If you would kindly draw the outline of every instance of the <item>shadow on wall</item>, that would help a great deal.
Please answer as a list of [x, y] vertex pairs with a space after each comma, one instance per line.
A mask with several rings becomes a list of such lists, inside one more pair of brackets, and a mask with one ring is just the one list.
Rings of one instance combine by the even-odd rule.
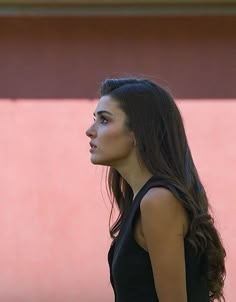
[[106, 77], [133, 76], [147, 77], [165, 86], [169, 87], [175, 98], [182, 99], [236, 99], [236, 91], [235, 78], [236, 64], [234, 55], [236, 47], [236, 17], [232, 16], [178, 17], [105, 17], [23, 18], [0, 18], [0, 40], [1, 45], [0, 66], [0, 99], [93, 99], [98, 97], [100, 84]]

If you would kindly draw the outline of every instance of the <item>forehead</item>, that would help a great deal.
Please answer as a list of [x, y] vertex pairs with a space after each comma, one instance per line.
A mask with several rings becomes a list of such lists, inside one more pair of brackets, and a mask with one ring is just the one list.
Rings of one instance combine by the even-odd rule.
[[101, 111], [108, 111], [113, 114], [118, 114], [122, 113], [121, 109], [118, 106], [117, 101], [115, 101], [112, 97], [105, 95], [107, 96], [102, 96], [98, 102], [95, 113], [96, 112]]

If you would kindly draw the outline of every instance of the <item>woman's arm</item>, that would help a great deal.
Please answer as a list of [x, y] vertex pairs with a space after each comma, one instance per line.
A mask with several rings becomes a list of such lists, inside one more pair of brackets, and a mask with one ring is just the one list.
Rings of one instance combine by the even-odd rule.
[[152, 188], [146, 194], [140, 204], [141, 214], [141, 224], [147, 248], [150, 256], [157, 294], [160, 302], [187, 302], [186, 280], [185, 271], [184, 242], [184, 238], [188, 225], [186, 212], [180, 203], [169, 190], [162, 188]]

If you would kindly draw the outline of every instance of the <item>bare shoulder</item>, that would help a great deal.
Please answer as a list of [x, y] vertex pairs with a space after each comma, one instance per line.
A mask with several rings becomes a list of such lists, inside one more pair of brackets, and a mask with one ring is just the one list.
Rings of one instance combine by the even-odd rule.
[[187, 225], [187, 216], [184, 208], [179, 200], [168, 189], [157, 187], [149, 190], [143, 198], [140, 205], [141, 215], [141, 222], [145, 244], [150, 257], [155, 284], [156, 289], [160, 301], [183, 301], [187, 302], [186, 277], [185, 268], [184, 237], [186, 233]]
[[142, 209], [147, 210], [152, 210], [156, 209], [156, 210], [160, 209], [166, 211], [175, 211], [186, 212], [181, 204], [181, 203], [174, 195], [171, 191], [165, 188], [161, 187], [154, 187], [149, 190], [145, 195], [142, 200], [140, 205]]
[[183, 234], [184, 235], [186, 234], [188, 226], [188, 222], [187, 215], [186, 211], [181, 203], [181, 201], [177, 199], [171, 191], [165, 188], [161, 187], [154, 187], [149, 190], [145, 195], [142, 200], [140, 204], [140, 208], [141, 212], [142, 220], [150, 223], [154, 223], [158, 226], [162, 228], [168, 227], [170, 225], [175, 224], [176, 228], [182, 228]]

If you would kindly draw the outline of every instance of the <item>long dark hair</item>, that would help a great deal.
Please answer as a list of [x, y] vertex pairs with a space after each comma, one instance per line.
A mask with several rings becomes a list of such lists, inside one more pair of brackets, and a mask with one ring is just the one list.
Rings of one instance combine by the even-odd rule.
[[[120, 78], [118, 79], [107, 79], [102, 83], [101, 92], [101, 96], [108, 95], [112, 97], [118, 104], [121, 110], [125, 113], [127, 118], [126, 125], [134, 133], [139, 157], [151, 173], [151, 174], [169, 182], [173, 188], [177, 188], [172, 193], [177, 197], [185, 209], [188, 215], [189, 227], [186, 239], [191, 243], [197, 254], [202, 257], [204, 264], [204, 269], [203, 274], [207, 281], [208, 285], [210, 301], [216, 300], [221, 301], [225, 301], [223, 293], [223, 288], [226, 271], [224, 259], [226, 255], [220, 236], [215, 227], [213, 219], [209, 211], [209, 205], [206, 193], [197, 173], [188, 144], [181, 116], [179, 111], [171, 95], [164, 89], [158, 85], [147, 79], [127, 78]], [[116, 235], [119, 231], [124, 216], [132, 203], [133, 193], [131, 188], [122, 176], [114, 168], [110, 167], [108, 175], [108, 190], [110, 194], [112, 206], [109, 222], [111, 238], [115, 239]], [[119, 213], [118, 217], [111, 227], [111, 219], [114, 205], [118, 207]]]

